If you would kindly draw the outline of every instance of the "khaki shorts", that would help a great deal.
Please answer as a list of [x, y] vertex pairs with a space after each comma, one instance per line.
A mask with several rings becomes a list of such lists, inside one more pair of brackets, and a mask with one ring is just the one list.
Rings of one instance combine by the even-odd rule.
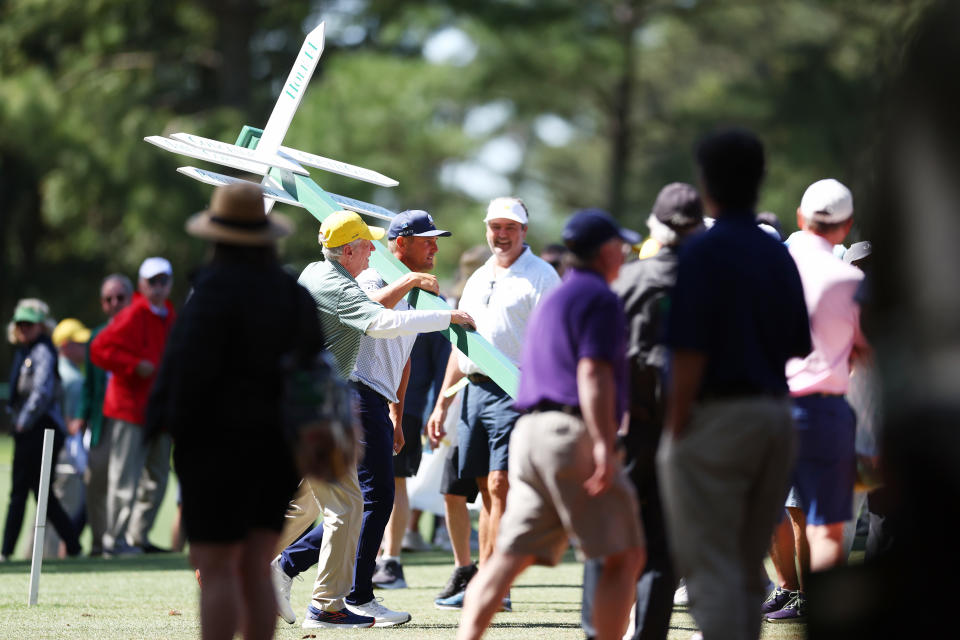
[[634, 488], [618, 463], [612, 486], [600, 496], [590, 497], [582, 485], [593, 473], [592, 442], [581, 418], [558, 412], [543, 412], [522, 416], [514, 428], [510, 442], [509, 487], [506, 509], [500, 523], [497, 545], [500, 551], [520, 555], [533, 555], [538, 564], [556, 565], [564, 553], [571, 537], [586, 558], [599, 558], [645, 545]]

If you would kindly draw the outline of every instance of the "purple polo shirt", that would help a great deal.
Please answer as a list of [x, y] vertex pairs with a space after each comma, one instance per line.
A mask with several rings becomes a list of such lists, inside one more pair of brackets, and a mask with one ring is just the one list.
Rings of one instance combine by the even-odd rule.
[[561, 285], [549, 293], [534, 310], [527, 325], [521, 359], [519, 389], [514, 407], [521, 411], [528, 410], [545, 401], [574, 406], [580, 406], [575, 371], [581, 358], [593, 358], [607, 361], [613, 365], [616, 385], [617, 417], [623, 416], [627, 406], [626, 320], [621, 301], [599, 273], [571, 268], [567, 270]]

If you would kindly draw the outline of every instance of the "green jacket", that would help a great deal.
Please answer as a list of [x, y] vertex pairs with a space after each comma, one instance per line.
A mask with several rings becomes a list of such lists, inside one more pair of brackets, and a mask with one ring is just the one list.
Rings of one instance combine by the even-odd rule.
[[87, 345], [85, 357], [85, 374], [81, 398], [76, 413], [74, 417], [81, 418], [87, 421], [87, 427], [91, 432], [90, 447], [98, 444], [100, 440], [104, 418], [102, 411], [104, 397], [107, 385], [107, 376], [106, 371], [94, 365], [91, 360], [89, 346], [93, 339], [107, 324], [104, 323], [93, 330]]

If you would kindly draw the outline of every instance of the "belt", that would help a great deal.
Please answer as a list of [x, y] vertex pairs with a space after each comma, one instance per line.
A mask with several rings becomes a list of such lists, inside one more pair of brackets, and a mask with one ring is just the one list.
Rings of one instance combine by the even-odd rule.
[[466, 376], [469, 381], [474, 384], [481, 384], [489, 382], [492, 380], [490, 377], [483, 374], [477, 373], [473, 373]]
[[577, 417], [582, 417], [580, 406], [567, 405], [547, 400], [543, 400], [538, 403], [529, 409], [530, 413], [550, 412], [554, 411]]
[[369, 392], [374, 394], [385, 403], [389, 404], [391, 401], [380, 393], [366, 384], [358, 380], [348, 380], [347, 384], [357, 390]]

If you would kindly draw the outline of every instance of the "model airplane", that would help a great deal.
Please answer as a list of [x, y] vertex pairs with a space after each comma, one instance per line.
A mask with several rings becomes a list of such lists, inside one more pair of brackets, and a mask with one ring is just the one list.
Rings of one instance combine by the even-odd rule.
[[[175, 133], [168, 137], [149, 136], [146, 141], [171, 152], [223, 165], [263, 177], [260, 185], [263, 191], [265, 207], [268, 213], [275, 202], [304, 208], [320, 221], [340, 208], [389, 221], [396, 215], [385, 208], [327, 192], [313, 181], [304, 166], [316, 168], [387, 187], [397, 186], [398, 182], [377, 172], [284, 146], [282, 142], [323, 50], [325, 29], [323, 23], [308, 34], [266, 125], [263, 130], [244, 126], [236, 145], [185, 133]], [[515, 397], [519, 379], [517, 367], [478, 333], [453, 326], [443, 332], [459, 350], [470, 358], [506, 392]], [[389, 250], [371, 253], [370, 263], [387, 282], [392, 282], [409, 271]], [[178, 172], [206, 184], [221, 186], [244, 180], [212, 171], [184, 165]], [[408, 294], [408, 300], [415, 309], [450, 309], [445, 301], [429, 292], [415, 290]]]
[[[300, 207], [305, 206], [283, 188], [282, 182], [294, 174], [304, 176], [310, 175], [304, 165], [386, 187], [395, 187], [399, 182], [378, 172], [281, 145], [315, 69], [324, 47], [324, 22], [307, 35], [255, 149], [185, 133], [175, 133], [168, 136], [146, 136], [145, 141], [171, 152], [234, 168], [249, 173], [264, 176], [260, 184], [263, 189], [267, 211], [277, 202]], [[334, 194], [329, 194], [333, 200], [346, 209], [390, 221], [395, 214], [387, 209]], [[243, 180], [222, 174], [189, 166], [178, 168], [178, 172], [204, 183], [219, 186]]]

